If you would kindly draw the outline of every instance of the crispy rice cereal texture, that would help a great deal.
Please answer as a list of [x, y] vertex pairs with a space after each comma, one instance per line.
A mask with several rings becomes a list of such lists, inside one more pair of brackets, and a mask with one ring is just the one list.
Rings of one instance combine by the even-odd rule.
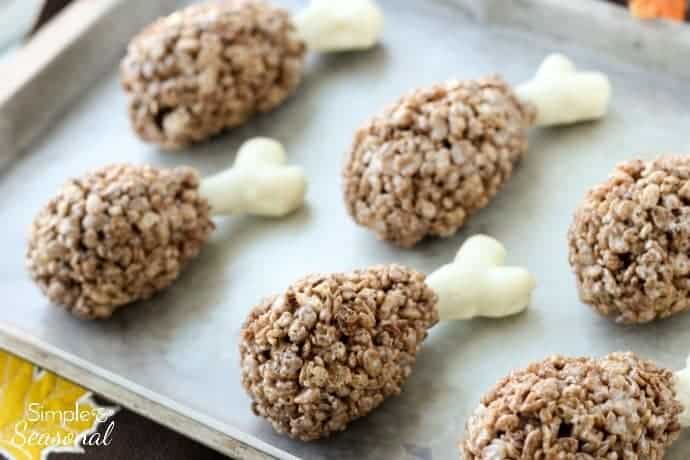
[[672, 372], [658, 367], [651, 362], [642, 360], [631, 353], [614, 353], [602, 359], [552, 357], [514, 373], [500, 381], [482, 400], [480, 405], [468, 421], [464, 440], [461, 446], [465, 460], [556, 460], [640, 459], [661, 460], [667, 447], [678, 437], [681, 428], [678, 417], [682, 409], [676, 400]]
[[389, 396], [399, 394], [403, 383], [411, 373], [418, 352], [429, 328], [437, 322], [436, 295], [426, 286], [424, 274], [391, 264], [345, 274], [313, 275], [296, 282], [282, 295], [267, 299], [253, 309], [243, 328], [240, 348], [243, 385], [253, 400], [252, 406], [255, 413], [268, 419], [277, 431], [305, 441], [317, 439], [345, 429], [348, 423], [371, 412]]
[[647, 162], [639, 160], [626, 162], [617, 166], [609, 180], [589, 191], [578, 209], [568, 234], [570, 263], [575, 274], [581, 299], [601, 313], [624, 323], [642, 323], [669, 316], [687, 310], [690, 306], [690, 257], [690, 157], [676, 157], [668, 156]]
[[202, 141], [227, 129], [241, 124], [256, 112], [266, 112], [281, 104], [296, 88], [301, 78], [305, 45], [297, 38], [295, 28], [287, 12], [259, 0], [220, 0], [192, 6], [157, 21], [132, 40], [121, 66], [122, 84], [129, 97], [129, 111], [133, 127], [141, 138], [171, 150]]
[[369, 121], [357, 132], [343, 172], [345, 201], [348, 211], [358, 223], [373, 230], [378, 237], [404, 247], [411, 247], [427, 236], [447, 237], [458, 231], [472, 213], [486, 206], [510, 176], [514, 166], [527, 149], [526, 129], [534, 122], [534, 109], [521, 104], [506, 83], [497, 76], [473, 81], [450, 81], [410, 93]]
[[207, 202], [198, 194], [199, 178], [197, 172], [185, 166], [164, 171], [145, 166], [116, 165], [103, 168], [67, 183], [36, 217], [30, 229], [27, 262], [30, 274], [50, 300], [65, 307], [74, 314], [85, 319], [106, 318], [123, 305], [149, 297], [171, 284], [189, 260], [197, 255], [213, 229]]

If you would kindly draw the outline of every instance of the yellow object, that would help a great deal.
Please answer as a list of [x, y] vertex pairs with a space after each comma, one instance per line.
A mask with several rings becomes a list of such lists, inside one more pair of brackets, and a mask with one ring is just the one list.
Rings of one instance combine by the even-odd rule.
[[48, 372], [43, 371], [32, 364], [0, 350], [0, 453], [12, 460], [38, 460], [46, 458], [49, 453], [60, 452], [83, 453], [80, 442], [97, 431], [99, 423], [104, 422], [114, 414], [115, 410], [101, 407], [91, 400], [92, 394], [83, 388]]
[[680, 21], [685, 19], [688, 6], [688, 0], [630, 0], [629, 6], [632, 14], [636, 17], [643, 19], [649, 19], [662, 18]]

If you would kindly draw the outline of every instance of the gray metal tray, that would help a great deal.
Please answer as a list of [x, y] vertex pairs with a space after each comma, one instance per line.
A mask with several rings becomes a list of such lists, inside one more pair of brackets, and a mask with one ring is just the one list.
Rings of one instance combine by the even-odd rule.
[[[369, 52], [310, 58], [303, 86], [286, 105], [208, 144], [170, 155], [140, 142], [130, 131], [124, 108], [126, 103], [114, 71], [89, 91], [22, 156], [15, 159], [0, 179], [0, 213], [3, 229], [0, 263], [0, 345], [76, 380], [128, 406], [231, 455], [246, 458], [274, 457], [320, 459], [454, 459], [466, 419], [483, 393], [503, 374], [553, 353], [599, 356], [612, 351], [629, 349], [675, 369], [681, 367], [690, 349], [690, 314], [643, 327], [620, 327], [600, 317], [579, 302], [567, 261], [565, 236], [573, 211], [586, 189], [604, 179], [617, 162], [634, 157], [653, 158], [657, 153], [690, 151], [690, 93], [680, 77], [690, 75], [690, 41], [684, 28], [668, 25], [643, 26], [629, 21], [624, 11], [591, 1], [557, 2], [552, 0], [474, 1], [381, 0], [388, 19], [383, 45]], [[300, 443], [274, 433], [268, 423], [252, 415], [249, 400], [239, 384], [238, 331], [248, 311], [263, 296], [281, 291], [293, 280], [309, 272], [343, 271], [376, 263], [397, 262], [428, 272], [449, 260], [466, 237], [482, 231], [503, 241], [509, 250], [509, 262], [528, 266], [539, 282], [528, 313], [503, 320], [478, 320], [445, 324], [434, 327], [402, 395], [389, 400], [373, 414], [354, 423], [348, 431], [317, 443]], [[530, 151], [503, 192], [458, 235], [404, 251], [381, 242], [349, 220], [341, 202], [340, 167], [354, 131], [366, 118], [409, 89], [453, 77], [471, 78], [498, 71], [514, 84], [530, 77], [544, 55], [555, 50], [569, 54], [580, 67], [601, 69], [610, 75], [615, 93], [611, 111], [606, 121], [566, 128], [532, 131]], [[273, 136], [286, 144], [291, 160], [304, 166], [310, 179], [307, 208], [284, 221], [243, 218], [221, 220], [210, 244], [171, 289], [149, 301], [127, 308], [109, 322], [82, 323], [49, 304], [29, 280], [23, 266], [26, 230], [36, 212], [67, 178], [106, 163], [129, 161], [166, 166], [189, 164], [208, 174], [230, 165], [241, 142], [254, 135]], [[685, 435], [666, 458], [678, 460], [690, 457], [690, 436]], [[677, 32], [663, 48], [653, 48], [672, 32]], [[280, 1], [295, 10], [298, 2]]]

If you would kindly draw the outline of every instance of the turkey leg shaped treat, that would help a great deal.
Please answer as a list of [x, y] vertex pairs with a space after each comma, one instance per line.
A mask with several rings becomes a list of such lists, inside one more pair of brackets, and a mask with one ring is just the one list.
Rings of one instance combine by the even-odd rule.
[[242, 124], [254, 113], [269, 111], [279, 105], [294, 91], [300, 82], [305, 50], [327, 52], [370, 48], [377, 43], [383, 27], [383, 15], [373, 0], [349, 0], [345, 1], [315, 0], [293, 20], [286, 11], [261, 0], [218, 0], [191, 6], [153, 23], [132, 40], [121, 66], [122, 85], [129, 98], [129, 112], [134, 130], [143, 140], [158, 144], [165, 149], [176, 149], [205, 140], [229, 128]]
[[526, 308], [535, 284], [533, 277], [523, 268], [504, 266], [505, 250], [499, 242], [486, 236], [474, 236], [462, 246], [454, 262], [441, 268], [427, 277], [412, 269], [397, 265], [376, 266], [347, 273], [310, 275], [294, 283], [282, 294], [267, 298], [252, 310], [242, 329], [240, 345], [242, 384], [253, 400], [253, 412], [269, 420], [277, 431], [304, 441], [317, 439], [345, 429], [350, 422], [369, 413], [390, 396], [400, 394], [402, 386], [411, 373], [418, 353], [429, 329], [440, 320], [467, 319], [480, 316], [501, 317], [517, 313]]
[[30, 229], [27, 257], [27, 267], [32, 277], [50, 300], [67, 308], [72, 313], [85, 319], [107, 318], [124, 305], [150, 297], [173, 282], [190, 259], [197, 255], [213, 230], [212, 215], [241, 214], [281, 217], [300, 207], [304, 200], [306, 180], [300, 167], [286, 165], [285, 152], [280, 144], [272, 140], [259, 138], [247, 142], [240, 150], [233, 168], [216, 176], [200, 181], [198, 172], [188, 167], [160, 169], [149, 166], [121, 165], [107, 166], [68, 182], [37, 216]]
[[682, 428], [690, 427], [690, 368], [676, 373], [644, 360], [631, 353], [614, 353], [600, 359], [554, 356], [515, 372], [500, 381], [482, 398], [481, 403], [467, 422], [465, 437], [460, 446], [464, 460], [576, 459], [581, 460], [610, 459], [663, 459], [667, 449], [677, 439]]
[[467, 81], [452, 80], [410, 93], [367, 122], [356, 134], [343, 171], [345, 203], [349, 213], [357, 223], [372, 230], [380, 238], [404, 247], [411, 247], [427, 236], [446, 237], [458, 232], [471, 214], [486, 206], [511, 175], [515, 165], [527, 149], [527, 128], [535, 123], [540, 126], [564, 124], [601, 118], [606, 112], [610, 96], [610, 83], [603, 74], [577, 71], [568, 59], [560, 55], [551, 55], [543, 62], [534, 79], [512, 90], [506, 82], [497, 76]]
[[690, 286], [688, 279], [690, 266], [690, 156], [664, 156], [652, 161], [633, 160], [618, 165], [608, 180], [589, 191], [577, 210], [568, 234], [570, 264], [575, 274], [580, 298], [599, 312], [622, 323], [643, 323], [677, 314], [690, 309]]

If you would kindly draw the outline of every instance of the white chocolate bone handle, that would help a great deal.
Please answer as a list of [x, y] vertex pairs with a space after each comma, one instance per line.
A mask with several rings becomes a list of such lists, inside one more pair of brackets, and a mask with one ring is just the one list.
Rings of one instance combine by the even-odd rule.
[[679, 421], [682, 427], [686, 428], [690, 427], [690, 356], [686, 363], [687, 368], [675, 373], [676, 400], [681, 403], [683, 410], [679, 417]]
[[203, 180], [200, 189], [201, 195], [209, 201], [213, 215], [249, 214], [261, 216], [276, 217], [284, 216], [303, 206], [307, 185], [304, 172], [301, 167], [287, 165], [287, 159], [283, 146], [277, 141], [266, 138], [255, 138], [244, 143], [238, 153], [233, 167], [223, 172]]
[[454, 261], [442, 267], [427, 277], [426, 283], [438, 296], [438, 307], [441, 320], [469, 319], [475, 317], [500, 317], [512, 315], [523, 311], [527, 306], [536, 283], [533, 276], [524, 268], [504, 266], [506, 251], [499, 241], [484, 235], [477, 235], [467, 240], [460, 249]]
[[309, 6], [294, 18], [300, 36], [311, 50], [321, 52], [336, 52], [371, 48], [378, 42], [383, 30], [384, 21], [382, 11], [374, 0], [311, 0]]
[[607, 76], [598, 72], [587, 72], [577, 71], [573, 63], [563, 55], [553, 53], [544, 60], [533, 79], [520, 85], [516, 89], [519, 98], [536, 106], [537, 112], [536, 125], [543, 126], [568, 124], [601, 118], [606, 114], [611, 96], [611, 86]]

